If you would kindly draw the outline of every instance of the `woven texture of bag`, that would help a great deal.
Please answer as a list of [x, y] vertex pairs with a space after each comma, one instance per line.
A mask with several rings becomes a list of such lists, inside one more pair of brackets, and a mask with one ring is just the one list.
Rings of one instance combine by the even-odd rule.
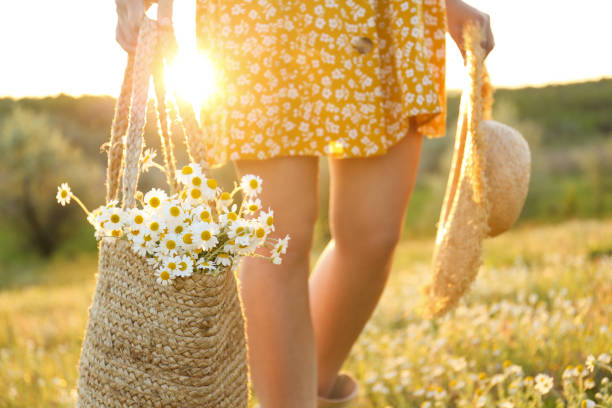
[[[244, 315], [234, 274], [228, 269], [216, 276], [198, 273], [185, 278], [177, 277], [172, 285], [164, 286], [156, 282], [153, 269], [144, 258], [134, 253], [126, 240], [104, 237], [100, 242], [97, 280], [79, 363], [77, 407], [160, 407], [239, 408], [248, 406], [248, 373]], [[123, 208], [133, 207], [138, 174], [138, 161], [141, 151], [149, 79], [152, 74], [160, 30], [155, 21], [145, 18], [141, 27], [136, 54], [129, 56], [121, 94], [117, 102], [109, 152], [109, 169], [107, 173], [107, 201], [116, 197], [123, 172]], [[166, 99], [160, 82], [156, 81], [160, 132], [167, 168], [175, 168], [167, 126]], [[191, 141], [191, 151], [198, 151], [197, 142]]]

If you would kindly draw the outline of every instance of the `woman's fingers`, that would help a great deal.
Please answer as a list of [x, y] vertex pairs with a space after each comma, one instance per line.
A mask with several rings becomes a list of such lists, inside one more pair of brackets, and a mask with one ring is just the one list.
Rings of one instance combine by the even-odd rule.
[[158, 0], [158, 21], [160, 25], [165, 26], [170, 26], [172, 21], [173, 0]]
[[116, 37], [117, 41], [124, 50], [130, 53], [135, 51], [139, 27], [145, 12], [145, 6], [143, 0], [116, 0], [118, 18], [116, 32]]

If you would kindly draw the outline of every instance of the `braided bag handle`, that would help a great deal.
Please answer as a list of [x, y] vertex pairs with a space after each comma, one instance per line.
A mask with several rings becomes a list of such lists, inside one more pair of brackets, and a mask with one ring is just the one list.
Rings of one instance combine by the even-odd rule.
[[156, 21], [144, 16], [139, 31], [136, 52], [128, 55], [121, 91], [116, 104], [110, 137], [106, 178], [106, 203], [118, 199], [121, 184], [122, 208], [130, 208], [134, 206], [140, 170], [139, 166], [143, 148], [143, 135], [145, 126], [150, 77], [153, 77], [156, 100], [157, 123], [167, 176], [167, 181], [171, 190], [176, 192], [179, 188], [176, 176], [176, 162], [171, 134], [171, 129], [173, 124], [184, 133], [184, 138], [190, 161], [200, 163], [204, 169], [208, 169], [207, 151], [203, 142], [203, 132], [197, 121], [191, 104], [175, 95], [175, 99], [168, 97], [164, 83], [165, 61], [176, 53], [176, 40], [172, 27], [160, 27]]

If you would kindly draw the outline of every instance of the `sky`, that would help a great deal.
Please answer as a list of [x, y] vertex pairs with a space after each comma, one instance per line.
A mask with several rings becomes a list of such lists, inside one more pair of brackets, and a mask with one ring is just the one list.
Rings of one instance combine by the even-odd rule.
[[[118, 95], [126, 54], [115, 41], [116, 10], [114, 0], [1, 0], [0, 5], [0, 96], [43, 96], [64, 93], [74, 95], [91, 94]], [[466, 2], [490, 15], [496, 46], [487, 59], [487, 64], [493, 83], [497, 87], [539, 86], [551, 83], [575, 82], [612, 76], [612, 55], [610, 43], [612, 36], [612, 0], [467, 0]], [[180, 47], [193, 47], [194, 6], [195, 0], [175, 0], [175, 25]], [[461, 57], [451, 39], [447, 35], [447, 89], [461, 88], [464, 72]]]

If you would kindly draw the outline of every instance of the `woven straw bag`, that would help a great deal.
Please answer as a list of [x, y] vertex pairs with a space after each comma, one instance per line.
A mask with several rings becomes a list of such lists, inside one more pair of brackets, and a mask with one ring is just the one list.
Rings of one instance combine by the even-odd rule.
[[[217, 276], [198, 273], [186, 278], [177, 278], [173, 285], [163, 286], [156, 283], [152, 267], [141, 257], [135, 254], [126, 240], [105, 238], [100, 242], [97, 280], [79, 363], [77, 407], [195, 407], [234, 408], [247, 407], [249, 398], [244, 317], [234, 274], [228, 269]], [[107, 202], [116, 198], [122, 180], [122, 208], [134, 208], [150, 76], [153, 75], [157, 100], [158, 122], [166, 167], [172, 175], [176, 172], [168, 124], [177, 121], [179, 111], [191, 160], [205, 165], [205, 150], [200, 141], [202, 136], [189, 106], [183, 103], [176, 105], [166, 97], [163, 82], [162, 51], [169, 42], [168, 30], [158, 26], [156, 21], [145, 18], [141, 26], [135, 55], [129, 55], [122, 88], [117, 103], [111, 133], [107, 177]], [[176, 182], [169, 174], [168, 181], [171, 186]]]
[[484, 50], [480, 45], [484, 36], [482, 29], [479, 25], [471, 24], [465, 28], [464, 35], [466, 47], [466, 63], [469, 75], [467, 87], [462, 94], [452, 163], [439, 221], [432, 263], [433, 280], [424, 287], [424, 315], [440, 317], [452, 309], [467, 291], [476, 277], [481, 261], [482, 243], [485, 238], [498, 235], [510, 228], [519, 216], [526, 198], [530, 176], [531, 158], [528, 143], [517, 130], [491, 119], [493, 89], [484, 62]]

